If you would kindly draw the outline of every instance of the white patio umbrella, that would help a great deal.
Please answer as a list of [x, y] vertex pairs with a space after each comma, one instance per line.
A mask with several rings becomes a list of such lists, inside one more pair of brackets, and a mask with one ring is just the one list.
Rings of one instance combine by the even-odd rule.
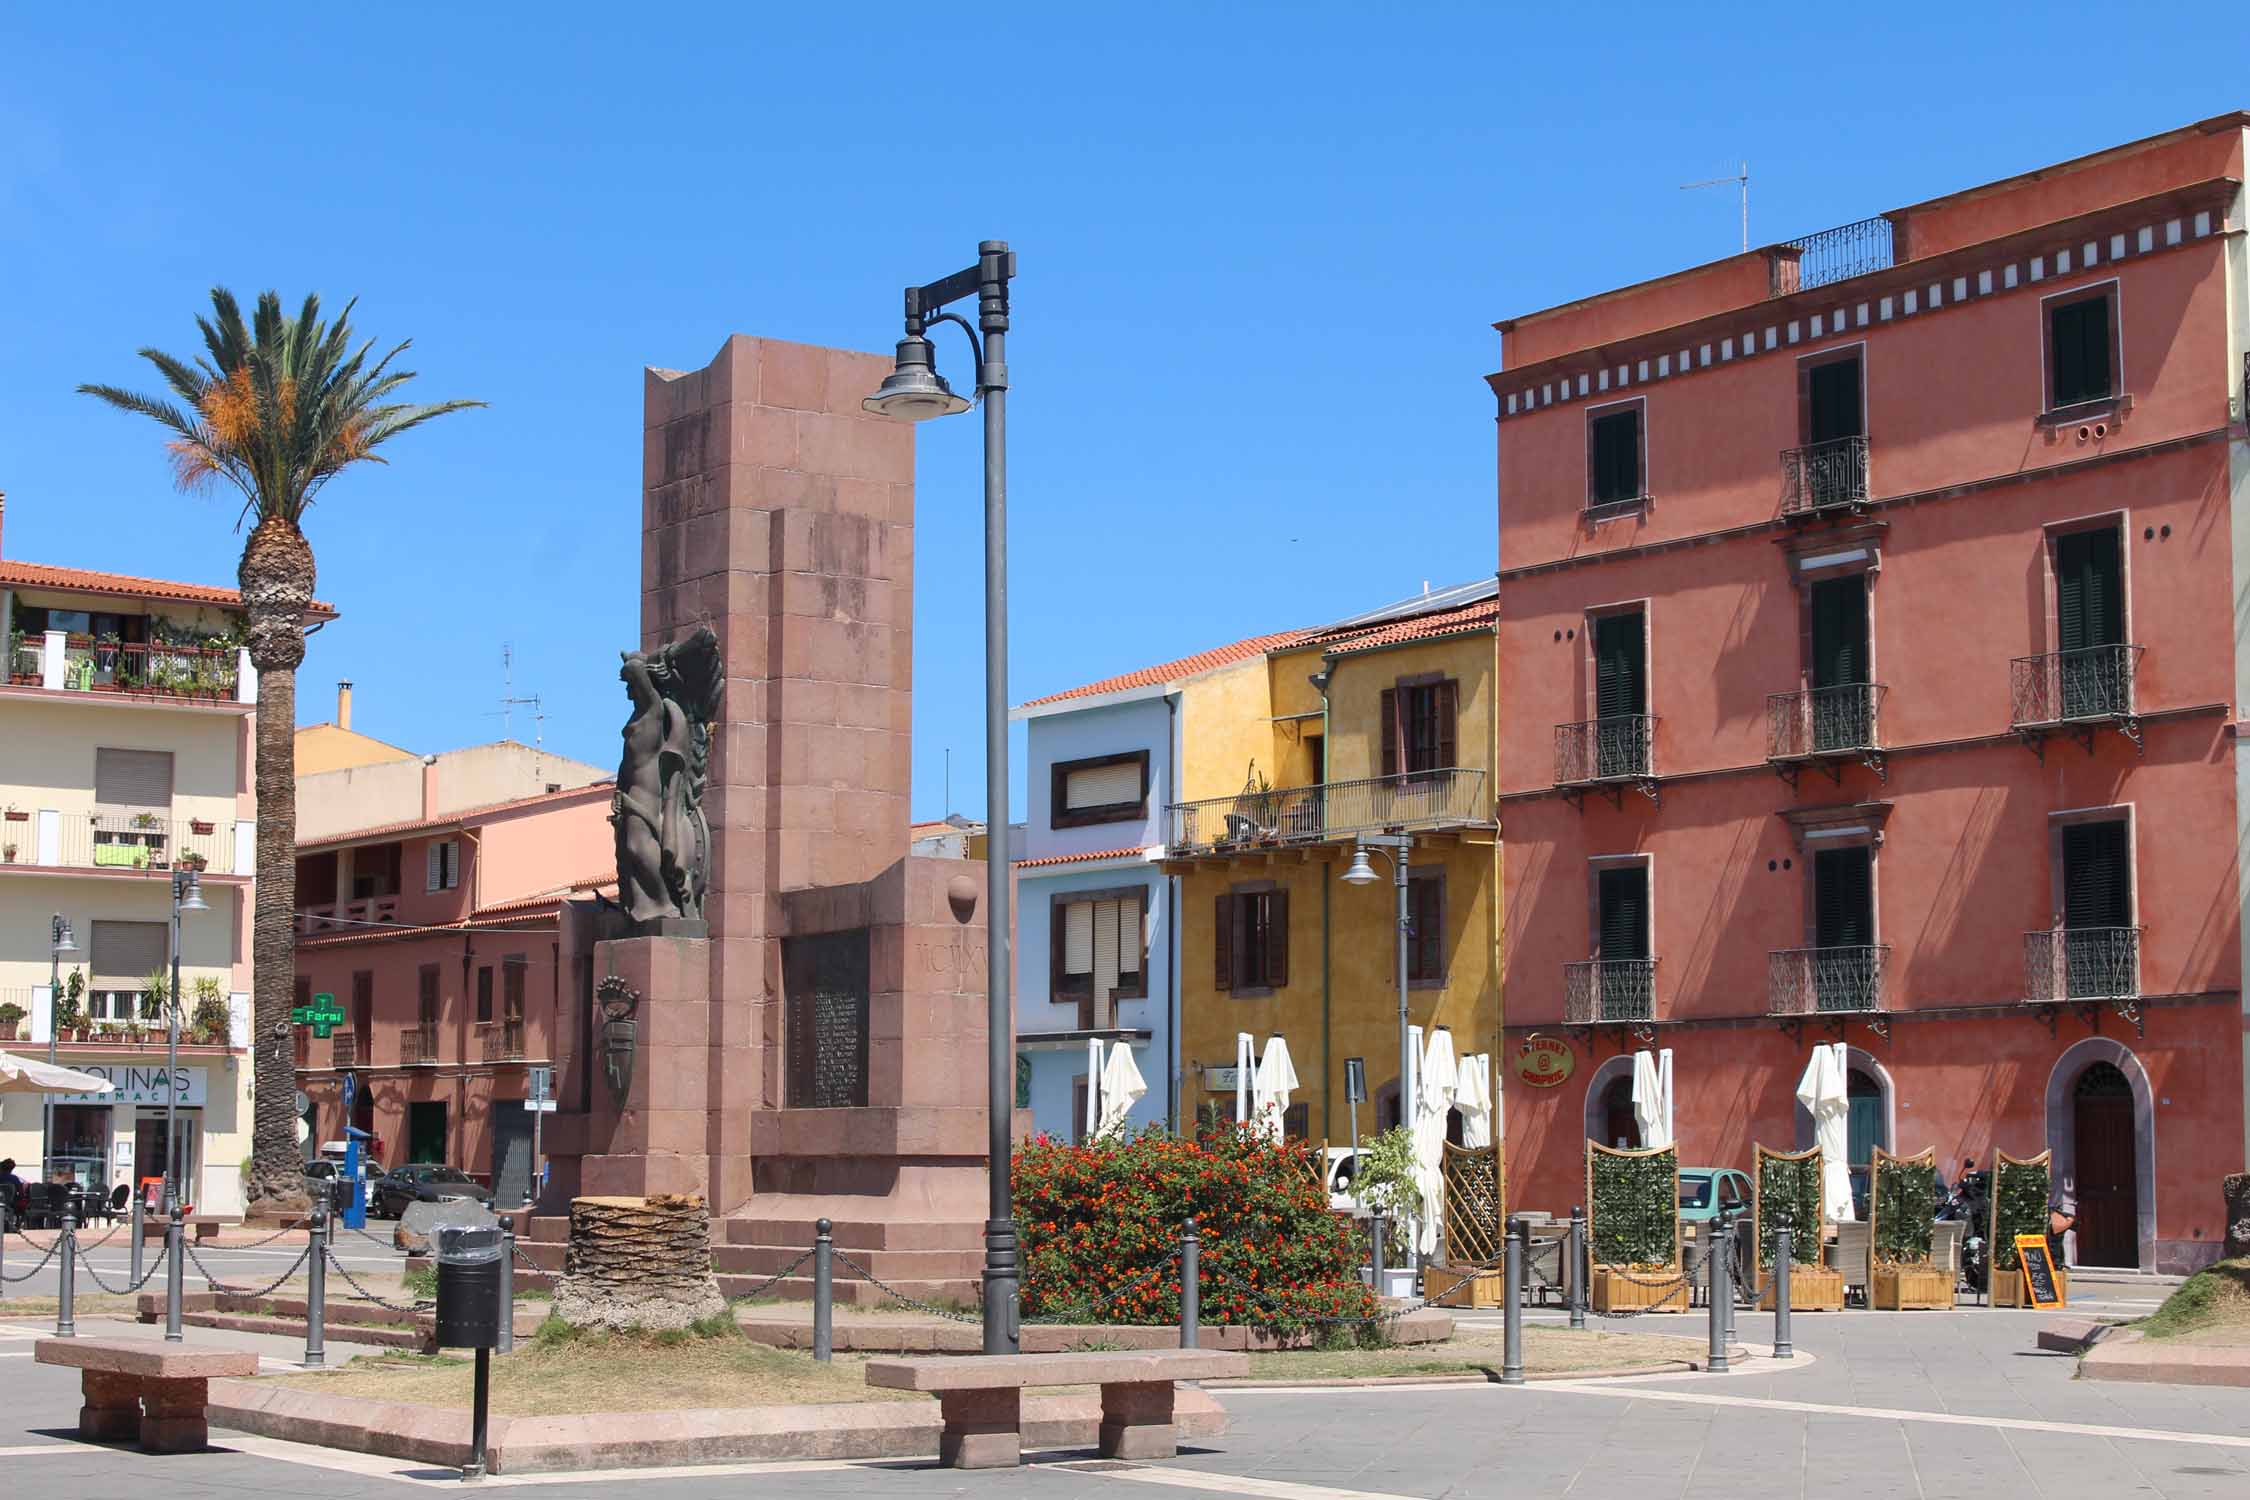
[[1270, 1037], [1256, 1071], [1253, 1096], [1254, 1116], [1258, 1132], [1265, 1138], [1278, 1141], [1283, 1137], [1283, 1117], [1290, 1104], [1292, 1093], [1300, 1084], [1286, 1041], [1277, 1033]]
[[1104, 1095], [1107, 1079], [1102, 1044], [1098, 1038], [1088, 1038], [1087, 1092], [1085, 1117], [1081, 1123], [1086, 1138], [1090, 1139], [1100, 1133], [1100, 1123], [1104, 1116]]
[[1660, 1149], [1673, 1144], [1672, 1051], [1668, 1048], [1655, 1052], [1644, 1050], [1634, 1053], [1632, 1101], [1643, 1149]]
[[1126, 1042], [1120, 1041], [1112, 1044], [1100, 1074], [1101, 1106], [1097, 1134], [1105, 1135], [1122, 1130], [1133, 1106], [1147, 1091], [1147, 1085], [1134, 1060], [1131, 1049]]
[[1490, 1084], [1490, 1059], [1488, 1054], [1474, 1053], [1461, 1058], [1454, 1104], [1463, 1116], [1463, 1147], [1482, 1150], [1493, 1145], [1493, 1096]]
[[1813, 1118], [1814, 1142], [1822, 1155], [1822, 1216], [1825, 1221], [1840, 1223], [1855, 1220], [1849, 1175], [1848, 1106], [1846, 1079], [1847, 1053], [1844, 1043], [1816, 1045], [1797, 1089], [1797, 1098]]
[[1435, 1028], [1429, 1035], [1417, 1073], [1417, 1086], [1412, 1128], [1418, 1179], [1423, 1201], [1423, 1215], [1417, 1227], [1417, 1247], [1424, 1257], [1436, 1252], [1443, 1215], [1444, 1188], [1443, 1161], [1448, 1113], [1453, 1105], [1459, 1073], [1449, 1031]]
[[1235, 1077], [1235, 1097], [1234, 1120], [1238, 1127], [1251, 1119], [1251, 1095], [1255, 1073], [1253, 1037], [1248, 1032], [1238, 1032]]
[[115, 1085], [106, 1077], [0, 1051], [0, 1093], [18, 1094], [49, 1093], [99, 1093], [111, 1091]]

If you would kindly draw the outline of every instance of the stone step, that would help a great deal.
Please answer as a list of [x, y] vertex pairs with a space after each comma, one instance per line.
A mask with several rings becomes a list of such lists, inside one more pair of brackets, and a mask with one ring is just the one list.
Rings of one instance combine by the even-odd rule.
[[[874, 1276], [890, 1281], [976, 1279], [982, 1266], [982, 1251], [865, 1249], [838, 1246], [839, 1251]], [[769, 1276], [785, 1270], [809, 1252], [803, 1247], [728, 1244], [714, 1247], [713, 1268], [720, 1273]], [[834, 1269], [835, 1280], [855, 1279], [861, 1274], [839, 1260]], [[808, 1260], [803, 1274], [811, 1274]]]
[[[834, 1219], [831, 1232], [837, 1245], [852, 1250], [973, 1250], [981, 1254], [984, 1229], [982, 1221]], [[754, 1213], [723, 1220], [725, 1244], [810, 1247], [816, 1235], [816, 1217], [762, 1215]]]
[[[981, 1293], [980, 1282], [973, 1278], [894, 1281], [889, 1284], [905, 1295], [955, 1311], [973, 1310]], [[769, 1285], [760, 1277], [721, 1273], [717, 1278], [722, 1294], [732, 1298], [752, 1294], [787, 1301], [812, 1301], [813, 1281], [809, 1274], [788, 1277]], [[837, 1279], [832, 1289], [835, 1302], [860, 1307], [899, 1306], [888, 1293], [866, 1281]]]
[[[214, 1311], [182, 1312], [182, 1326], [221, 1330], [261, 1333], [301, 1340], [306, 1336], [307, 1324], [302, 1317], [294, 1318]], [[424, 1334], [417, 1328], [324, 1320], [325, 1337], [327, 1341], [425, 1350], [428, 1345]]]

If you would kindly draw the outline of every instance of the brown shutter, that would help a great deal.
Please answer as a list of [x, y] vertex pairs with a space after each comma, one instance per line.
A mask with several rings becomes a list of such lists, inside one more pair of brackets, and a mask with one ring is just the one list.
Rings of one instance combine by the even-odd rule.
[[419, 1025], [424, 1028], [436, 1026], [440, 1004], [440, 971], [437, 965], [427, 964], [420, 966], [418, 973], [418, 1006], [417, 1017]]
[[173, 756], [171, 752], [97, 747], [95, 766], [95, 801], [106, 806], [164, 810], [171, 806], [173, 782]]
[[1436, 768], [1452, 768], [1459, 764], [1457, 756], [1457, 711], [1458, 681], [1449, 679], [1435, 686], [1437, 727], [1437, 753]]
[[1066, 907], [1061, 901], [1050, 901], [1050, 1003], [1059, 1003], [1065, 999], [1064, 966]]
[[92, 924], [89, 982], [92, 988], [106, 990], [123, 989], [138, 990], [144, 978], [167, 969], [168, 923], [162, 922], [95, 920]]
[[1213, 925], [1215, 960], [1215, 987], [1220, 990], [1230, 990], [1233, 986], [1233, 926], [1237, 915], [1235, 902], [1229, 893], [1219, 893], [1215, 900], [1215, 912]]
[[1380, 696], [1381, 742], [1381, 776], [1389, 777], [1397, 775], [1399, 768], [1399, 730], [1397, 718], [1397, 690], [1383, 689]]
[[1129, 903], [1129, 909], [1124, 919], [1132, 924], [1131, 932], [1123, 935], [1137, 957], [1136, 968], [1129, 982], [1121, 982], [1118, 998], [1146, 998], [1149, 992], [1147, 943], [1148, 935], [1149, 888], [1142, 886], [1136, 901]]
[[1266, 950], [1267, 960], [1266, 984], [1275, 988], [1285, 987], [1289, 981], [1289, 945], [1288, 890], [1278, 889], [1267, 895], [1268, 913]]

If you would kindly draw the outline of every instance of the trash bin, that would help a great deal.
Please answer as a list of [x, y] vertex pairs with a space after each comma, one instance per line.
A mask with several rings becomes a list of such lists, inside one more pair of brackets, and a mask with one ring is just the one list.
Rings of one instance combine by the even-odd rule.
[[491, 1349], [497, 1347], [503, 1247], [499, 1227], [439, 1227], [435, 1236], [437, 1271], [435, 1341], [439, 1348]]

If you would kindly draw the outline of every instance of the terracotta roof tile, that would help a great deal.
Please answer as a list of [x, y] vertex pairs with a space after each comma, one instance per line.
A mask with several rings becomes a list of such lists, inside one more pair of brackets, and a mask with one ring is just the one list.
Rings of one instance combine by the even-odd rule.
[[1200, 653], [1031, 700], [1022, 707], [1031, 707], [1063, 700], [1094, 696], [1172, 682], [1295, 644], [1313, 634], [1305, 630], [1291, 630], [1251, 637]]
[[614, 788], [614, 780], [607, 779], [554, 792], [545, 792], [498, 803], [463, 809], [437, 817], [420, 819], [339, 832], [316, 839], [301, 840], [298, 846], [300, 852], [364, 842], [417, 832], [471, 824], [498, 814], [547, 802], [560, 802], [595, 792], [608, 792]]
[[1339, 631], [1323, 640], [1332, 654], [1347, 654], [1415, 641], [1491, 630], [1497, 617], [1498, 600], [1489, 598], [1452, 610], [1395, 621], [1364, 631]]
[[1089, 862], [1145, 854], [1149, 851], [1142, 846], [1131, 846], [1123, 848], [1072, 854], [1048, 856], [1033, 859], [1014, 861], [1014, 868], [1021, 869], [1081, 862]]
[[[99, 593], [127, 597], [242, 608], [239, 591], [214, 586], [150, 579], [136, 576], [0, 559], [0, 585]], [[315, 599], [307, 612], [309, 617], [328, 619], [337, 616], [333, 605]]]

